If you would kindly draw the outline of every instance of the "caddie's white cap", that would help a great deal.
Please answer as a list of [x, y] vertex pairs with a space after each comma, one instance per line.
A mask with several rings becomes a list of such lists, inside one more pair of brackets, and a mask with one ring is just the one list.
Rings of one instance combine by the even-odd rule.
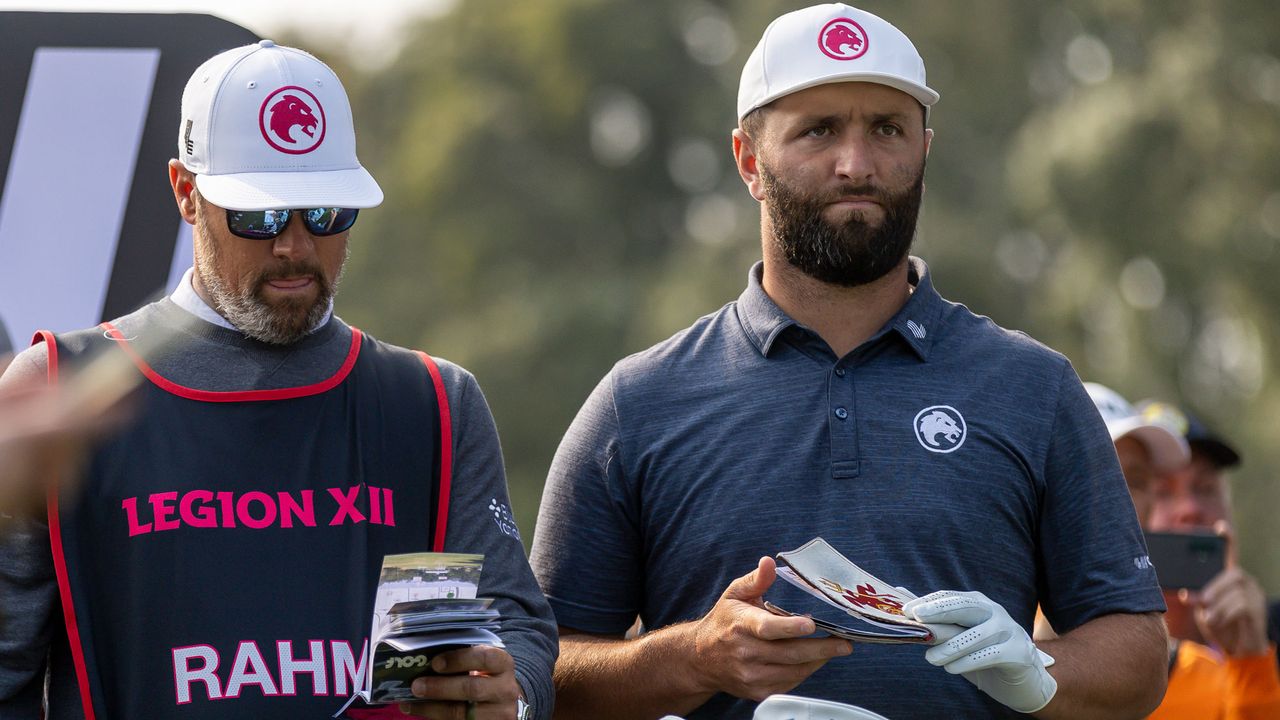
[[1134, 406], [1113, 390], [1097, 383], [1083, 383], [1106, 425], [1113, 442], [1123, 437], [1132, 436], [1146, 447], [1157, 470], [1161, 472], [1177, 469], [1189, 461], [1190, 451], [1187, 441], [1178, 429], [1157, 417], [1140, 413]]
[[741, 78], [737, 106], [739, 121], [751, 111], [790, 93], [827, 83], [857, 81], [880, 83], [907, 92], [928, 109], [940, 99], [938, 93], [926, 86], [924, 62], [911, 41], [898, 29], [878, 16], [840, 3], [813, 6], [781, 15], [770, 24], [745, 64]]
[[326, 65], [308, 53], [266, 41], [229, 50], [206, 61], [196, 70], [184, 88], [177, 157], [195, 175], [199, 192], [215, 205], [234, 210], [256, 210], [325, 207], [369, 208], [379, 205], [384, 197], [379, 185], [357, 160], [351, 107], [341, 82]]

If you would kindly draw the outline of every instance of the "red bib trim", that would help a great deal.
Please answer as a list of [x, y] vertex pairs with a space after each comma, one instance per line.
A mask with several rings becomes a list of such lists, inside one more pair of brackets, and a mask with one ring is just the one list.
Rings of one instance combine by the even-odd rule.
[[435, 388], [439, 412], [440, 442], [440, 488], [438, 496], [438, 509], [435, 527], [435, 535], [432, 547], [434, 552], [443, 552], [449, 511], [452, 459], [452, 428], [450, 407], [445, 387], [438, 366], [428, 354], [418, 351], [430, 374]]
[[349, 352], [342, 365], [333, 376], [320, 382], [304, 386], [271, 390], [231, 391], [210, 391], [194, 389], [175, 383], [160, 375], [132, 348], [119, 330], [108, 321], [100, 325], [130, 357], [147, 379], [162, 390], [187, 399], [208, 402], [245, 402], [283, 400], [319, 394], [327, 391], [344, 381], [356, 363], [362, 342], [362, 332], [353, 326]]
[[[60, 482], [50, 482], [47, 497], [47, 514], [51, 546], [62, 609], [81, 700], [86, 720], [95, 720], [96, 716], [94, 711], [87, 674], [87, 667], [81, 643], [62, 540], [58, 510], [58, 490]], [[31, 345], [44, 341], [47, 352], [47, 377], [51, 385], [58, 381], [58, 352], [53, 333], [42, 330], [35, 334]]]

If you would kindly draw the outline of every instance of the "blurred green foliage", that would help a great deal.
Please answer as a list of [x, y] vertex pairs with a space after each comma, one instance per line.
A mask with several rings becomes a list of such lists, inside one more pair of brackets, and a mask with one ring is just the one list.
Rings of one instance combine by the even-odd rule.
[[[738, 296], [758, 249], [758, 210], [733, 170], [729, 139], [741, 64], [772, 17], [801, 4], [742, 0], [542, 0], [528, 4], [469, 0], [412, 27], [407, 45], [388, 68], [363, 73], [331, 56], [354, 98], [362, 159], [386, 189], [386, 204], [362, 216], [338, 307], [345, 318], [387, 340], [428, 350], [473, 370], [487, 394], [502, 435], [517, 518], [530, 540], [543, 479], [558, 441], [590, 389], [618, 358], [653, 344]], [[1077, 0], [1070, 2], [875, 0], [861, 5], [905, 29], [926, 60], [931, 85], [941, 92], [917, 252], [928, 260], [941, 292], [1006, 326], [1026, 331], [1070, 356], [1082, 378], [1109, 384], [1131, 399], [1156, 396], [1186, 403], [1240, 444], [1246, 463], [1234, 478], [1241, 560], [1274, 592], [1280, 592], [1280, 485], [1272, 474], [1280, 467], [1280, 399], [1274, 349], [1280, 288], [1274, 277], [1280, 209], [1280, 6], [1266, 0]]]

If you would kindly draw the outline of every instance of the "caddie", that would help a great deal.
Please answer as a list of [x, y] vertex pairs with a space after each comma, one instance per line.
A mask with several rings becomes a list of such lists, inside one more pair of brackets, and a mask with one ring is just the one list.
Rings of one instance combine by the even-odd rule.
[[550, 611], [533, 578], [510, 509], [501, 453], [492, 416], [472, 374], [453, 363], [379, 341], [333, 315], [333, 299], [360, 212], [381, 204], [384, 192], [357, 160], [352, 111], [342, 83], [326, 65], [304, 52], [265, 41], [220, 53], [196, 69], [183, 94], [177, 156], [167, 167], [177, 208], [193, 229], [194, 263], [172, 295], [97, 327], [61, 334], [42, 332], [6, 371], [0, 386], [68, 375], [100, 353], [126, 353], [145, 380], [131, 398], [136, 420], [94, 448], [82, 480], [54, 487], [45, 518], [33, 518], [0, 546], [0, 717], [33, 718], [49, 719], [324, 718], [338, 710], [365, 676], [374, 593], [384, 554], [435, 550], [485, 555], [479, 595], [496, 598], [504, 647], [475, 646], [436, 656], [432, 675], [413, 682], [420, 702], [363, 711], [359, 718], [407, 714], [483, 720], [550, 717], [556, 637]]

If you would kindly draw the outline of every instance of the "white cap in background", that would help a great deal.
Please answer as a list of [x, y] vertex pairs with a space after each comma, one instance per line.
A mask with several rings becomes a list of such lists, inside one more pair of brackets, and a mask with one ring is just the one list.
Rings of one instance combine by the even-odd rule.
[[1113, 442], [1127, 436], [1132, 436], [1144, 445], [1150, 454], [1153, 465], [1161, 472], [1176, 469], [1189, 461], [1190, 453], [1188, 443], [1178, 429], [1155, 417], [1142, 414], [1134, 406], [1113, 390], [1097, 383], [1083, 383], [1106, 425]]

